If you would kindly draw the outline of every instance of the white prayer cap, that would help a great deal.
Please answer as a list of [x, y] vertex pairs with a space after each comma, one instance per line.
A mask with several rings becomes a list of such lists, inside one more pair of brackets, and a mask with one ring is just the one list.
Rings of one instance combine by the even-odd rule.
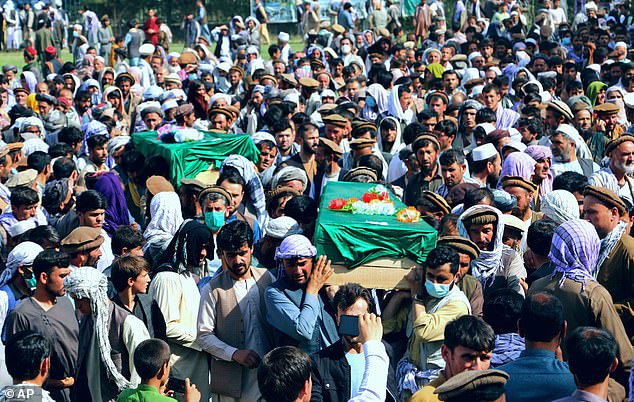
[[556, 132], [560, 132], [573, 139], [575, 139], [579, 137], [579, 133], [576, 128], [575, 129], [572, 125], [566, 124], [561, 124], [557, 127]]
[[520, 232], [524, 233], [528, 230], [527, 229], [525, 222], [513, 215], [508, 214], [504, 214], [503, 217], [504, 226], [512, 228], [520, 231]]
[[296, 220], [290, 217], [286, 216], [282, 216], [268, 221], [266, 228], [266, 235], [272, 238], [281, 240], [291, 235], [298, 234], [302, 234], [303, 232]]
[[628, 47], [626, 43], [621, 41], [615, 44], [615, 48], [618, 47], [622, 47], [627, 50]]
[[555, 71], [547, 71], [543, 72], [539, 72], [538, 74], [538, 78], [556, 78], [557, 76], [557, 72]]
[[586, 67], [590, 69], [591, 69], [597, 73], [597, 74], [600, 73], [601, 68], [598, 64], [594, 63], [596, 64], [591, 64]]
[[228, 62], [224, 61], [220, 63], [219, 63], [217, 67], [219, 69], [225, 72], [229, 72], [229, 71], [232, 66], [232, 64]]
[[336, 97], [334, 91], [333, 91], [329, 89], [326, 89], [321, 92], [321, 98], [328, 97], [336, 98], [334, 97]]
[[482, 57], [482, 54], [480, 52], [476, 51], [477, 52], [473, 52], [468, 55], [468, 61], [471, 62], [474, 58], [478, 57]]
[[487, 135], [493, 131], [495, 130], [495, 126], [493, 124], [489, 123], [479, 123], [474, 129], [474, 130], [479, 128], [479, 127], [483, 129]]
[[258, 54], [258, 50], [257, 47], [253, 46], [248, 46], [246, 49], [246, 53], [249, 54]]
[[265, 140], [268, 140], [274, 143], [276, 143], [275, 137], [271, 134], [267, 132], [260, 131], [252, 135], [251, 138], [254, 144], [256, 145]]
[[594, 1], [590, 1], [585, 4], [586, 11], [598, 11], [598, 7], [596, 3]]
[[278, 39], [281, 41], [285, 42], [289, 42], [290, 38], [290, 36], [288, 33], [284, 32], [280, 32], [278, 35]]
[[17, 222], [9, 227], [7, 231], [11, 237], [15, 237], [20, 235], [31, 229], [35, 228], [37, 225], [36, 221], [32, 219], [28, 219], [26, 220]]
[[173, 58], [178, 58], [180, 57], [180, 53], [176, 52], [170, 52], [167, 56], [167, 60], [169, 61]]
[[526, 44], [530, 44], [529, 43], [535, 46], [537, 46], [537, 41], [533, 38], [527, 38], [525, 41]]
[[475, 148], [474, 148], [472, 152], [472, 158], [474, 162], [485, 160], [490, 158], [494, 156], [498, 153], [495, 147], [492, 143], [488, 143]]
[[291, 102], [297, 105], [299, 105], [300, 104], [299, 95], [297, 92], [293, 92], [288, 94], [283, 98], [284, 101]]
[[527, 146], [523, 143], [520, 141], [513, 141], [503, 146], [503, 150], [505, 148], [511, 148], [516, 150], [520, 152], [524, 152], [526, 150]]
[[174, 99], [169, 99], [163, 103], [161, 107], [164, 112], [171, 109], [179, 107], [178, 106], [178, 104], [176, 100]]
[[150, 43], [145, 43], [139, 47], [139, 53], [143, 56], [147, 56], [153, 54], [155, 50], [155, 46]]
[[487, 71], [492, 71], [496, 73], [496, 76], [501, 76], [502, 74], [501, 70], [496, 66], [493, 66], [489, 68], [488, 67]]
[[82, 25], [78, 24], [75, 24], [74, 26], [74, 30], [79, 30], [80, 32], [83, 28]]
[[484, 85], [476, 85], [478, 86], [474, 86], [471, 91], [471, 97], [474, 98], [482, 93], [483, 89], [484, 89]]

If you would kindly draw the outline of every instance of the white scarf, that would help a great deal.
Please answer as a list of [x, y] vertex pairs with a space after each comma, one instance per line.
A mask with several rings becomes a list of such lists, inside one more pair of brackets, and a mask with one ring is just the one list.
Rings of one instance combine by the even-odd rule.
[[469, 239], [468, 230], [462, 220], [476, 211], [487, 210], [496, 214], [497, 218], [497, 225], [494, 241], [494, 247], [492, 251], [481, 250], [479, 257], [471, 262], [473, 276], [476, 277], [484, 287], [491, 278], [491, 285], [495, 276], [502, 269], [502, 254], [504, 246], [502, 241], [504, 229], [503, 216], [500, 210], [487, 205], [475, 205], [463, 212], [458, 219], [457, 226], [460, 236]]
[[611, 253], [625, 231], [627, 226], [627, 222], [619, 221], [617, 225], [606, 237], [601, 240], [600, 252], [594, 275], [595, 279], [596, 279], [599, 273], [600, 269], [602, 265]]

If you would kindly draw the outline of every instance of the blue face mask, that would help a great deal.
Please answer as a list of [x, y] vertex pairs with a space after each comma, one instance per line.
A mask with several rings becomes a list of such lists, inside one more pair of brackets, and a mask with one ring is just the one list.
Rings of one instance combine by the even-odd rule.
[[219, 230], [225, 223], [225, 212], [219, 212], [213, 211], [211, 212], [205, 212], [204, 215], [205, 224], [213, 231]]
[[561, 40], [562, 45], [567, 46], [569, 46], [571, 42], [571, 38], [570, 37], [566, 37]]
[[367, 103], [368, 107], [373, 108], [377, 106], [376, 101], [373, 97], [369, 96], [366, 96], [366, 105]]
[[448, 294], [451, 289], [451, 284], [436, 284], [426, 280], [425, 283], [425, 288], [427, 292], [431, 297], [439, 299], [443, 298]]
[[198, 77], [196, 73], [191, 73], [189, 74], [188, 75], [188, 79], [191, 81], [196, 80]]

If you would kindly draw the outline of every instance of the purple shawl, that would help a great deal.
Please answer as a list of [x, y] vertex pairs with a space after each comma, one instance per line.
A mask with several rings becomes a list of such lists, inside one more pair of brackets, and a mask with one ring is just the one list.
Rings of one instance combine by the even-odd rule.
[[[552, 153], [550, 148], [545, 146], [539, 145], [529, 145], [524, 152], [538, 162], [546, 159], [550, 159], [551, 163], [551, 167], [553, 158]], [[548, 193], [552, 192], [553, 181], [554, 179], [552, 173], [549, 167], [548, 175], [547, 178], [543, 180], [539, 187], [539, 193], [540, 199], [544, 197]]]
[[97, 180], [93, 189], [99, 192], [107, 199], [107, 207], [105, 211], [105, 219], [103, 227], [106, 232], [111, 235], [115, 232], [120, 225], [130, 225], [130, 217], [121, 182], [117, 176], [111, 172], [106, 172]]
[[500, 180], [497, 188], [502, 190], [501, 182], [504, 177], [509, 176], [519, 176], [530, 182], [534, 172], [535, 160], [526, 153], [518, 152], [513, 152], [507, 156], [503, 163], [500, 175]]

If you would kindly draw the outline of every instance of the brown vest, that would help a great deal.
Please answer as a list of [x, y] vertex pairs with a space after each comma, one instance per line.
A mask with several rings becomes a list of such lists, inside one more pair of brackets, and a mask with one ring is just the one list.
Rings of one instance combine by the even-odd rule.
[[[245, 349], [243, 319], [233, 287], [233, 281], [227, 270], [210, 281], [213, 297], [217, 300], [216, 309], [215, 335], [221, 340], [229, 345], [239, 349]], [[211, 381], [210, 388], [211, 392], [236, 398], [241, 398], [242, 378], [244, 367], [233, 361], [225, 361], [212, 358], [210, 363]], [[262, 325], [272, 344], [272, 336], [266, 318], [264, 297], [266, 288], [272, 281], [272, 276], [266, 274], [268, 270], [251, 266], [251, 272], [258, 288], [260, 297], [260, 304]]]

